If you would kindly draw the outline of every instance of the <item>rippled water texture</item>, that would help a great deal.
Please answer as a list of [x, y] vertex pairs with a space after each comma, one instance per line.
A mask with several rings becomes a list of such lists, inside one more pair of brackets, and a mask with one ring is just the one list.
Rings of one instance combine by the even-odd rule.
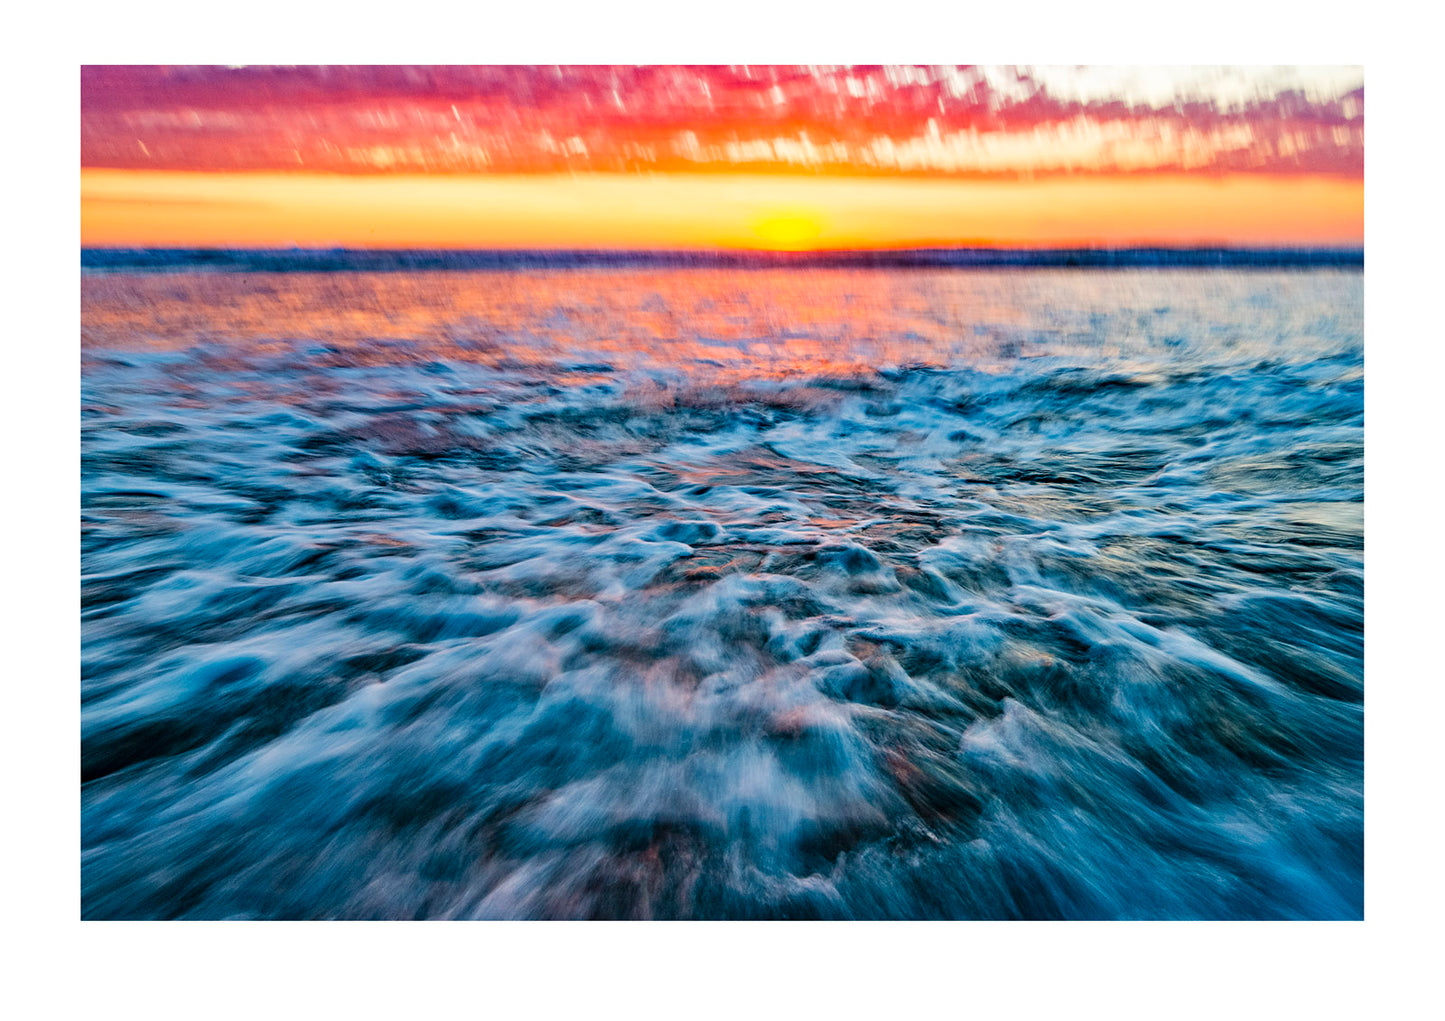
[[1359, 918], [1362, 912], [1362, 277], [1360, 272], [699, 270], [472, 273], [89, 274], [83, 277], [82, 540], [82, 914], [94, 918]]

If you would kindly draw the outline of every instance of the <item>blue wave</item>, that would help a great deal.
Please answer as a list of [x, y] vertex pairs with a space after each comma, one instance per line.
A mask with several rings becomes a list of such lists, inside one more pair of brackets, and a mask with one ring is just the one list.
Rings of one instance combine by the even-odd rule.
[[897, 273], [874, 270], [663, 275], [627, 272], [300, 276], [109, 274], [83, 280], [82, 465], [82, 907], [85, 918], [1360, 918], [1363, 910], [1363, 362], [1358, 272]]

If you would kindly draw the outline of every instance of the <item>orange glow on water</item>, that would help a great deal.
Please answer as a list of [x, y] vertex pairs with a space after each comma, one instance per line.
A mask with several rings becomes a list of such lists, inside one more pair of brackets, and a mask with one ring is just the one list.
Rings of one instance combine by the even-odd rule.
[[82, 169], [82, 244], [92, 246], [293, 246], [516, 248], [873, 248], [973, 244], [1021, 245], [1162, 244], [1361, 244], [1363, 236], [1363, 182], [1354, 179], [1249, 175], [1206, 177], [1178, 175], [1059, 177], [1031, 180], [896, 179], [725, 174], [393, 175], [355, 176], [302, 173], [223, 173]]

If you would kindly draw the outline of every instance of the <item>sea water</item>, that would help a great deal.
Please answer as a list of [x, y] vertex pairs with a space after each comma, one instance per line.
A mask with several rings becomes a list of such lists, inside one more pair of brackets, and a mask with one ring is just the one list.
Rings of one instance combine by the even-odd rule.
[[1360, 918], [1363, 910], [1363, 424], [1362, 273], [1356, 269], [506, 268], [486, 271], [206, 272], [169, 265], [159, 272], [87, 272], [82, 279], [82, 912], [86, 918]]

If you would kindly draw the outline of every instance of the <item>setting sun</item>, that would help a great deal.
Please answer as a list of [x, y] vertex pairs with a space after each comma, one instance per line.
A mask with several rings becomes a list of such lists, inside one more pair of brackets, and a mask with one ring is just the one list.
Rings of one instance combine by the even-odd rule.
[[822, 232], [823, 226], [819, 218], [813, 214], [790, 212], [764, 215], [754, 222], [753, 228], [761, 247], [781, 251], [804, 250], [812, 246]]

